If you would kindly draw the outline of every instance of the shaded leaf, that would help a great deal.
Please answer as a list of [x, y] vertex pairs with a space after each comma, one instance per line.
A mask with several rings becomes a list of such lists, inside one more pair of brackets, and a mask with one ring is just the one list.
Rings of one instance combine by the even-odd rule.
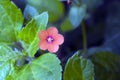
[[86, 14], [86, 7], [87, 6], [83, 5], [79, 7], [73, 6], [70, 10], [69, 17], [71, 22], [74, 28], [75, 26], [75, 28], [78, 27], [80, 25]]
[[120, 56], [119, 56], [107, 51], [104, 51], [100, 52], [96, 52], [96, 53], [91, 55], [90, 58], [94, 64], [95, 68], [95, 79], [98, 80], [119, 80], [120, 79], [119, 74], [120, 76]]
[[64, 14], [64, 9], [63, 5], [60, 1], [56, 0], [38, 0], [34, 1], [32, 0], [28, 0], [28, 3], [36, 8], [39, 12], [40, 13], [46, 11], [48, 11], [49, 17], [49, 21], [52, 22], [56, 21], [57, 20], [63, 16]]
[[62, 31], [64, 32], [69, 31], [73, 29], [73, 27], [69, 19], [70, 18], [66, 18], [66, 20], [62, 23], [61, 28]]
[[26, 47], [26, 50], [29, 55], [30, 56], [34, 56], [34, 55], [39, 48], [38, 45], [39, 41], [38, 34], [40, 31], [45, 29], [47, 25], [48, 20], [48, 16], [47, 12], [45, 12], [37, 16], [29, 22], [26, 26], [27, 27], [25, 27], [21, 30], [19, 34], [19, 38], [25, 42], [25, 43], [29, 45]]
[[50, 53], [46, 53], [48, 54], [45, 54], [41, 56], [35, 60], [34, 60], [30, 63], [24, 66], [22, 69], [15, 73], [15, 71], [12, 75], [12, 77], [16, 80], [22, 80], [24, 77], [24, 80], [61, 80], [61, 69], [60, 62], [56, 56], [56, 55]]
[[16, 4], [12, 4], [14, 3], [9, 1], [9, 0], [1, 0], [0, 3], [0, 42], [12, 42], [17, 40], [16, 36], [19, 30], [21, 29], [23, 21], [22, 13], [21, 13], [20, 9], [19, 9], [14, 5]]
[[79, 56], [81, 55], [77, 53], [75, 54], [69, 59], [65, 68], [64, 75], [64, 80], [94, 80], [94, 66], [91, 61], [86, 59], [82, 57]]
[[29, 20], [34, 17], [38, 15], [39, 15], [37, 10], [35, 10], [37, 9], [32, 6], [28, 5], [27, 4], [24, 10], [24, 14], [23, 12], [25, 19]]

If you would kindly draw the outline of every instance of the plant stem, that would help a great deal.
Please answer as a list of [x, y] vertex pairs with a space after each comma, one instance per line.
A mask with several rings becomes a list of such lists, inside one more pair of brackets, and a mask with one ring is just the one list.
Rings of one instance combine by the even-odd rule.
[[83, 21], [81, 25], [82, 26], [82, 30], [83, 40], [83, 45], [84, 53], [87, 54], [87, 42], [86, 31], [85, 26]]

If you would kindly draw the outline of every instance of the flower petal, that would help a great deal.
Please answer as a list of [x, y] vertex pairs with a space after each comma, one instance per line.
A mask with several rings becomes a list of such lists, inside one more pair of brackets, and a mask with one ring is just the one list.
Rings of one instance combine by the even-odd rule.
[[41, 50], [46, 50], [48, 47], [48, 45], [46, 41], [40, 41], [39, 46]]
[[58, 51], [59, 47], [60, 46], [56, 45], [51, 44], [50, 46], [49, 44], [48, 50], [49, 52], [53, 52], [54, 53]]
[[38, 35], [41, 40], [43, 40], [47, 38], [48, 34], [46, 30], [44, 30], [40, 32], [39, 35]]
[[58, 33], [58, 31], [56, 27], [51, 27], [47, 29], [49, 35], [53, 35]]
[[56, 44], [61, 45], [64, 41], [64, 37], [60, 34], [58, 34], [54, 36], [55, 39], [54, 44]]

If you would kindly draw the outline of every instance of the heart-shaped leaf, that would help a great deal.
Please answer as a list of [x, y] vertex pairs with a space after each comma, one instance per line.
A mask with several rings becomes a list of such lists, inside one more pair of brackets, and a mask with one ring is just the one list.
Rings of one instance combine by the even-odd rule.
[[79, 7], [74, 6], [72, 7], [71, 7], [69, 15], [70, 20], [73, 26], [74, 28], [75, 26], [75, 28], [79, 26], [84, 18], [85, 18], [86, 12], [86, 7], [87, 6], [83, 5]]
[[91, 61], [82, 57], [81, 58], [79, 53], [77, 53], [75, 54], [69, 59], [65, 68], [64, 75], [64, 80], [94, 80], [94, 66]]

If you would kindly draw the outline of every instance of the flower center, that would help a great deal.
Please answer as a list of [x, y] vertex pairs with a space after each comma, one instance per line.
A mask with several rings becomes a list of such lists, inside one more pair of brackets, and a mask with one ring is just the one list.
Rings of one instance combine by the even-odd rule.
[[50, 43], [52, 43], [54, 40], [52, 36], [48, 36], [47, 38], [47, 42]]

